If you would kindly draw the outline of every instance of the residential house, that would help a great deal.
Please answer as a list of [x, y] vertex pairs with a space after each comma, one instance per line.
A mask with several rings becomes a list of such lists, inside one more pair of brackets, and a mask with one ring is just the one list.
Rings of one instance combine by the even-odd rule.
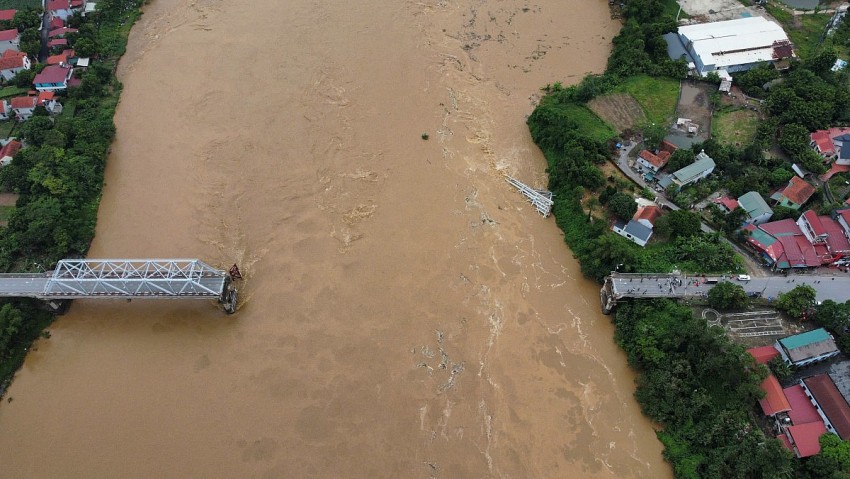
[[748, 224], [743, 229], [749, 232], [747, 243], [757, 251], [767, 263], [775, 269], [802, 268], [815, 267], [832, 264], [850, 256], [850, 230], [843, 224], [850, 222], [849, 213], [836, 212], [836, 219], [829, 216], [819, 216], [808, 210], [796, 222], [790, 219], [766, 223], [760, 225]]
[[86, 2], [84, 8], [84, 9], [81, 15], [84, 16], [88, 14], [93, 13], [96, 9], [96, 3], [94, 2]]
[[657, 155], [645, 149], [638, 154], [637, 162], [641, 167], [654, 173], [657, 172], [665, 166], [669, 162], [670, 153], [661, 150], [658, 155]]
[[11, 118], [13, 112], [9, 103], [3, 98], [0, 102], [0, 120], [7, 120]]
[[44, 107], [50, 115], [54, 115], [59, 114], [63, 111], [63, 106], [55, 98], [55, 92], [51, 91], [44, 91], [39, 93], [37, 97], [36, 104]]
[[823, 264], [830, 264], [850, 254], [850, 242], [842, 225], [830, 216], [819, 216], [810, 210], [803, 213], [796, 223], [803, 234], [811, 244]]
[[804, 379], [800, 382], [803, 389], [819, 413], [828, 431], [836, 434], [843, 440], [850, 440], [850, 407], [828, 374], [819, 374]]
[[711, 174], [714, 170], [716, 165], [713, 159], [702, 151], [695, 157], [695, 162], [663, 178], [659, 183], [662, 188], [666, 188], [671, 185], [676, 185], [677, 189], [680, 189], [686, 185], [698, 182]]
[[807, 182], [797, 176], [792, 177], [787, 186], [774, 193], [771, 197], [777, 205], [794, 209], [799, 209], [802, 205], [806, 203], [815, 192], [815, 188]]
[[64, 36], [69, 33], [74, 33], [78, 32], [78, 29], [65, 27], [63, 26], [49, 31], [48, 36], [50, 38], [60, 38]]
[[15, 18], [14, 17], [17, 12], [17, 10], [13, 9], [9, 9], [5, 10], [0, 10], [0, 21], [11, 21]]
[[46, 9], [51, 19], [55, 19], [58, 18], [65, 21], [73, 14], [70, 0], [48, 0]]
[[17, 29], [15, 28], [12, 29], [0, 31], [0, 54], [8, 50], [12, 50], [19, 51], [20, 36]]
[[661, 208], [655, 205], [649, 205], [645, 206], [639, 207], [632, 219], [645, 226], [653, 230], [656, 221], [662, 214]]
[[747, 216], [746, 223], [758, 225], [768, 222], [773, 215], [773, 211], [759, 193], [754, 191], [750, 191], [739, 197], [737, 201], [739, 206], [746, 212]]
[[785, 446], [799, 458], [809, 457], [820, 452], [819, 438], [828, 431], [818, 411], [809, 399], [801, 385], [798, 384], [782, 390], [792, 409], [784, 414], [779, 414], [776, 418], [776, 425], [780, 433], [777, 437]]
[[48, 30], [54, 30], [58, 28], [61, 28], [65, 26], [65, 22], [60, 18], [54, 18], [50, 20]]
[[37, 96], [22, 96], [20, 97], [11, 98], [11, 109], [14, 111], [18, 121], [25, 121], [31, 117], [37, 104]]
[[50, 65], [35, 77], [33, 82], [36, 89], [40, 91], [58, 91], [66, 89], [73, 70], [69, 67], [57, 65]]
[[775, 347], [771, 345], [772, 346], [767, 346], [751, 348], [746, 351], [755, 359], [758, 364], [766, 364], [775, 357], [780, 355], [779, 351]]
[[31, 68], [31, 62], [26, 53], [10, 49], [3, 52], [0, 56], [0, 76], [7, 81], [12, 79], [17, 73], [23, 70], [27, 70]]
[[[843, 209], [835, 212], [837, 220], [843, 231], [846, 237], [850, 240], [850, 209]], [[850, 201], [850, 199], [847, 200]]]
[[850, 128], [840, 127], [834, 127], [826, 130], [818, 130], [810, 134], [810, 146], [821, 156], [827, 161], [833, 161], [839, 165], [850, 165]]
[[634, 220], [631, 220], [627, 223], [621, 220], [617, 220], [612, 227], [612, 230], [616, 233], [626, 238], [642, 247], [648, 242], [652, 234], [652, 229]]
[[51, 51], [66, 48], [68, 47], [68, 40], [64, 38], [55, 38], [48, 41], [48, 47]]
[[65, 49], [62, 53], [55, 55], [49, 56], [46, 63], [49, 65], [71, 65], [71, 60], [74, 56], [75, 52], [71, 49]]
[[22, 143], [17, 140], [13, 139], [6, 143], [0, 150], [0, 166], [8, 166], [12, 161], [14, 157], [17, 153], [22, 147]]
[[772, 417], [781, 412], [787, 412], [791, 410], [791, 406], [784, 393], [777, 379], [773, 374], [769, 374], [763, 381], [759, 387], [765, 392], [764, 398], [759, 399], [759, 403], [765, 416]]
[[787, 364], [797, 367], [810, 365], [838, 355], [840, 352], [832, 336], [823, 327], [815, 330], [791, 336], [778, 340], [774, 345]]
[[740, 207], [738, 200], [727, 196], [722, 196], [712, 201], [724, 212], [728, 214], [736, 209]]

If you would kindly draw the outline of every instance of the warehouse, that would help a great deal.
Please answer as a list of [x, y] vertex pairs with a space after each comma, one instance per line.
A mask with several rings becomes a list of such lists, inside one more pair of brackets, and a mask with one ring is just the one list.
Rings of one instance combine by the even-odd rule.
[[739, 19], [726, 21], [683, 26], [678, 29], [679, 40], [693, 62], [697, 72], [704, 75], [710, 72], [724, 70], [730, 73], [747, 70], [765, 62], [777, 63], [793, 56], [793, 51], [790, 41], [780, 25], [761, 17], [748, 17]]

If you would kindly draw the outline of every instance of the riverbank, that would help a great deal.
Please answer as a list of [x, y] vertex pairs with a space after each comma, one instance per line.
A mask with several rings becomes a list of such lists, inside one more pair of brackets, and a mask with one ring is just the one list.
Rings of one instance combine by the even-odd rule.
[[249, 5], [236, 2], [157, 0], [147, 7], [118, 72], [125, 86], [116, 117], [118, 133], [108, 167], [91, 256], [199, 256], [218, 264], [239, 263], [246, 278], [241, 311], [225, 319], [213, 306], [181, 303], [79, 303], [51, 329], [54, 336], [29, 357], [0, 413], [0, 460], [16, 475], [108, 476], [129, 471], [138, 476], [472, 477], [477, 476], [670, 477], [653, 430], [633, 400], [634, 377], [613, 340], [612, 324], [598, 312], [597, 286], [583, 278], [553, 223], [539, 217], [501, 177], [505, 172], [535, 186], [545, 186], [545, 163], [522, 125], [544, 84], [601, 70], [618, 24], [610, 20], [606, 2], [412, 4], [369, 2], [357, 6], [262, 0]]

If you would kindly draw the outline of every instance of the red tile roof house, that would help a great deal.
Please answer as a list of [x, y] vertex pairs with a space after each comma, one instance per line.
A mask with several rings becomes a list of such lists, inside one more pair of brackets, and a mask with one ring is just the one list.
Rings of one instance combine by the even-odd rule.
[[65, 21], [73, 14], [70, 0], [51, 0], [47, 2], [47, 10], [51, 19], [59, 18]]
[[836, 164], [843, 165], [850, 165], [850, 128], [842, 128], [834, 127], [827, 130], [818, 130], [810, 134], [810, 145], [812, 149], [824, 158], [826, 162], [830, 162], [835, 161]]
[[653, 153], [648, 150], [643, 150], [638, 154], [637, 163], [644, 168], [653, 172], [657, 172], [667, 164], [671, 155], [665, 151], [660, 151], [658, 155]]
[[11, 108], [15, 113], [18, 121], [25, 121], [31, 117], [37, 104], [37, 97], [33, 96], [23, 96], [21, 97], [16, 97], [11, 99]]
[[48, 49], [54, 49], [67, 48], [69, 44], [67, 39], [63, 38], [55, 38], [48, 41]]
[[65, 26], [65, 22], [60, 18], [52, 18], [54, 19], [50, 20], [49, 26], [49, 30], [55, 30], [53, 29], [61, 28]]
[[766, 364], [775, 357], [780, 355], [779, 351], [772, 345], [767, 346], [757, 347], [748, 349], [747, 352], [755, 359], [758, 364]]
[[737, 200], [733, 198], [726, 196], [722, 196], [712, 201], [722, 210], [726, 213], [729, 213], [738, 208], [739, 204]]
[[827, 430], [823, 421], [817, 410], [806, 394], [802, 386], [798, 384], [784, 389], [783, 392], [790, 405], [791, 410], [777, 418], [777, 427], [784, 433], [777, 436], [785, 446], [799, 458], [809, 457], [820, 452], [819, 439]]
[[636, 212], [632, 219], [651, 229], [653, 228], [656, 221], [662, 214], [661, 210], [658, 206], [652, 205], [640, 207]]
[[12, 50], [19, 51], [20, 36], [17, 29], [15, 28], [12, 29], [0, 31], [0, 53], [4, 52], [11, 49]]
[[7, 81], [12, 79], [17, 73], [23, 70], [27, 70], [31, 68], [31, 61], [25, 53], [9, 49], [11, 50], [4, 51], [0, 57], [0, 76]]
[[781, 387], [774, 375], [770, 374], [761, 384], [760, 387], [765, 393], [765, 398], [759, 399], [759, 403], [765, 415], [770, 417], [782, 412], [789, 412], [792, 408]]
[[66, 65], [70, 64], [70, 59], [74, 57], [75, 52], [71, 49], [65, 49], [62, 53], [55, 55], [49, 56], [46, 63], [49, 65]]
[[71, 68], [57, 65], [50, 65], [35, 77], [33, 83], [36, 89], [40, 91], [58, 91], [66, 89], [73, 71]]
[[63, 27], [58, 28], [49, 31], [48, 38], [64, 37], [67, 33], [75, 33], [79, 31], [74, 28]]
[[804, 180], [796, 176], [792, 177], [787, 186], [774, 193], [770, 198], [775, 201], [777, 205], [795, 209], [799, 209], [802, 205], [806, 203], [815, 192], [815, 188]]
[[17, 12], [17, 10], [13, 9], [9, 9], [5, 10], [0, 10], [0, 21], [11, 21], [15, 18], [14, 17]]
[[8, 166], [11, 162], [16, 154], [22, 147], [22, 143], [16, 140], [11, 140], [5, 145], [0, 149], [0, 166]]

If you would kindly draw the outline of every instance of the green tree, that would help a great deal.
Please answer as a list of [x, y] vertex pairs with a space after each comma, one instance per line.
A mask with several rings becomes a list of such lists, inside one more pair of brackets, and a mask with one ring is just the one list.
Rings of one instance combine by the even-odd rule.
[[798, 319], [802, 317], [803, 313], [807, 311], [814, 306], [817, 293], [815, 289], [809, 285], [798, 285], [793, 289], [785, 293], [780, 293], [776, 305], [778, 309], [787, 313], [791, 316]]
[[657, 220], [654, 229], [660, 236], [673, 239], [681, 237], [687, 237], [699, 234], [701, 226], [701, 220], [698, 214], [684, 210], [675, 210], [664, 215]]
[[792, 373], [790, 366], [783, 360], [781, 356], [776, 356], [769, 361], [767, 365], [772, 374], [781, 382], [790, 377]]
[[738, 207], [724, 216], [721, 228], [723, 232], [730, 234], [740, 228], [743, 223], [747, 218], [747, 214], [745, 210], [739, 207]]
[[4, 359], [9, 357], [11, 353], [11, 347], [15, 340], [17, 333], [21, 330], [23, 319], [22, 313], [7, 302], [0, 309], [0, 359]]
[[842, 441], [837, 435], [830, 433], [825, 433], [820, 438], [821, 452], [817, 455], [810, 457], [804, 464], [803, 470], [811, 479], [850, 479], [850, 446], [850, 442]]
[[742, 286], [728, 281], [722, 281], [711, 289], [708, 294], [708, 299], [709, 305], [713, 308], [723, 310], [729, 310], [733, 309], [738, 310], [744, 309], [749, 306], [749, 298], [744, 290]]
[[621, 192], [617, 192], [612, 195], [608, 201], [607, 207], [612, 214], [626, 221], [630, 220], [637, 211], [637, 205], [633, 197]]

